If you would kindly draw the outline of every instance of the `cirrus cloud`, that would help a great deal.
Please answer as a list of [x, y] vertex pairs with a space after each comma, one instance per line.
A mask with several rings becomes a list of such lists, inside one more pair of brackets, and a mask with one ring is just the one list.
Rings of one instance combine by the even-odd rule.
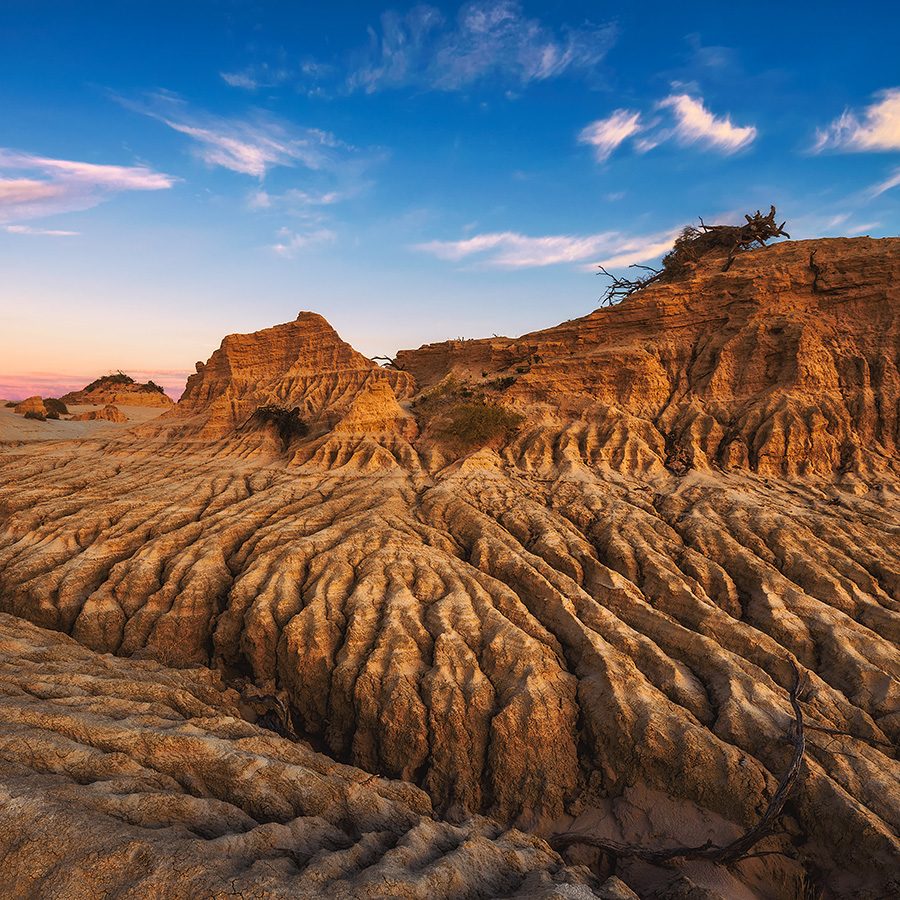
[[674, 138], [683, 144], [699, 143], [727, 154], [733, 153], [753, 142], [758, 134], [755, 126], [735, 126], [728, 115], [717, 117], [707, 109], [702, 99], [685, 94], [668, 96], [657, 105], [661, 109], [671, 109], [676, 121], [673, 133]]
[[888, 191], [900, 186], [900, 168], [898, 168], [885, 180], [871, 187], [868, 192], [868, 198], [873, 199]]
[[381, 17], [381, 32], [370, 29], [370, 47], [348, 79], [348, 87], [370, 93], [385, 88], [410, 85], [444, 91], [460, 90], [486, 78], [522, 87], [532, 82], [544, 81], [572, 71], [588, 72], [599, 64], [613, 43], [616, 34], [614, 26], [588, 24], [575, 28], [566, 26], [558, 33], [536, 19], [527, 17], [517, 0], [477, 0], [466, 4], [460, 9], [455, 22], [447, 23], [438, 9], [423, 5], [415, 7], [403, 17], [390, 11]]
[[261, 179], [274, 167], [301, 167], [315, 171], [333, 171], [343, 166], [357, 150], [326, 131], [310, 127], [301, 127], [283, 121], [264, 111], [256, 110], [242, 118], [228, 118], [193, 109], [182, 98], [170, 93], [160, 92], [146, 96], [145, 101], [137, 102], [116, 98], [126, 107], [158, 121], [175, 131], [191, 139], [194, 154], [207, 164]]
[[640, 123], [640, 113], [624, 109], [619, 109], [607, 118], [595, 121], [584, 128], [580, 133], [578, 139], [580, 143], [591, 145], [594, 149], [594, 153], [598, 162], [605, 162], [609, 157], [625, 140], [639, 132], [642, 127]]
[[6, 233], [33, 236], [54, 236], [58, 237], [79, 236], [80, 232], [68, 230], [35, 228], [30, 226], [18, 224], [19, 225], [10, 225], [0, 226]]
[[880, 91], [876, 96], [877, 100], [862, 110], [861, 114], [847, 109], [825, 128], [817, 130], [813, 151], [834, 150], [854, 152], [868, 152], [900, 150], [900, 86]]
[[437, 7], [420, 3], [404, 12], [386, 11], [380, 17], [378, 26], [368, 28], [368, 43], [352, 52], [339, 64], [307, 59], [294, 66], [255, 63], [241, 70], [219, 73], [230, 86], [251, 91], [292, 81], [311, 94], [364, 92], [370, 94], [385, 90], [407, 88], [448, 92], [467, 90], [479, 83], [512, 90], [569, 74], [591, 76], [616, 40], [616, 25], [590, 23], [556, 28], [526, 14], [519, 0], [471, 0], [460, 7], [454, 18], [446, 17]]
[[428, 253], [446, 261], [458, 262], [472, 258], [481, 265], [494, 268], [517, 269], [568, 263], [581, 263], [584, 268], [591, 268], [597, 264], [613, 267], [621, 267], [656, 259], [671, 248], [678, 230], [644, 235], [631, 235], [613, 231], [584, 235], [565, 235], [531, 236], [512, 231], [486, 233], [455, 241], [431, 241], [415, 245], [414, 249]]
[[278, 240], [271, 248], [274, 253], [285, 258], [291, 258], [299, 252], [316, 246], [320, 246], [334, 242], [337, 236], [331, 229], [323, 227], [315, 228], [301, 232], [293, 231], [285, 226], [278, 230]]
[[[0, 222], [14, 222], [39, 218], [65, 212], [85, 210], [97, 205], [115, 194], [128, 191], [153, 191], [171, 188], [177, 182], [174, 177], [155, 171], [144, 165], [131, 166], [105, 165], [53, 158], [0, 148]], [[15, 172], [17, 177], [7, 176]]]

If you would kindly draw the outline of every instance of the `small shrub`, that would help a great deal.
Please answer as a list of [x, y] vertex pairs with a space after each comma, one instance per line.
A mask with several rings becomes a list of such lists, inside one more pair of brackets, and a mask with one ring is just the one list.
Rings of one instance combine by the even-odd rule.
[[[61, 415], [67, 415], [69, 412], [65, 403], [58, 399], [52, 398], [46, 398], [43, 402], [45, 407], [48, 411], [48, 418], [54, 418], [58, 419]], [[50, 415], [51, 413], [56, 415]]]
[[517, 380], [515, 376], [502, 376], [491, 383], [492, 386], [501, 391], [505, 390], [512, 386]]
[[24, 414], [24, 419], [30, 419], [40, 421], [46, 421], [46, 417], [44, 414], [34, 411], [29, 411]]
[[165, 393], [165, 389], [151, 380], [146, 383], [142, 387], [150, 390], [147, 392], [157, 392], [163, 394]]
[[515, 370], [517, 374], [527, 374], [530, 370], [530, 366], [522, 365], [524, 366], [517, 366]]
[[523, 419], [521, 415], [496, 404], [478, 399], [454, 404], [442, 415], [433, 422], [432, 431], [437, 439], [464, 452], [493, 444], [498, 445], [506, 442], [515, 434]]
[[18, 404], [14, 401], [10, 401], [6, 403], [5, 404], [5, 408], [15, 408]]
[[257, 408], [252, 417], [257, 422], [275, 425], [285, 449], [293, 439], [305, 437], [309, 432], [309, 425], [300, 417], [300, 407], [287, 408], [275, 405], [265, 405]]
[[46, 416], [47, 419], [52, 420], [60, 420], [60, 414], [55, 411], [49, 411]]

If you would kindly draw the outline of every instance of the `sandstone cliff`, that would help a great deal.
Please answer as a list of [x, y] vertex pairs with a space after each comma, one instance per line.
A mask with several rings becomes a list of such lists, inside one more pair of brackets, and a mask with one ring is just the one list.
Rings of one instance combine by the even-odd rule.
[[[71, 635], [91, 649], [179, 665], [201, 663], [285, 696], [294, 728], [335, 759], [422, 787], [442, 814], [460, 822], [475, 812], [546, 835], [572, 829], [634, 843], [726, 842], [760, 818], [790, 757], [792, 665], [795, 661], [812, 685], [801, 701], [811, 731], [800, 781], [778, 832], [757, 848], [769, 854], [719, 871], [695, 862], [663, 867], [619, 859], [617, 873], [644, 894], [805, 897], [822, 887], [837, 896], [883, 897], [898, 889], [900, 802], [896, 741], [900, 738], [900, 536], [898, 458], [900, 239], [793, 242], [741, 255], [727, 273], [710, 263], [680, 282], [654, 285], [620, 305], [522, 338], [447, 343], [398, 354], [401, 371], [379, 369], [350, 348], [315, 314], [253, 335], [232, 335], [191, 380], [179, 405], [156, 421], [102, 442], [8, 449], [0, 457], [0, 605], [9, 612]], [[472, 415], [470, 443], [445, 441], [447, 408]], [[286, 432], [255, 413], [265, 406], [299, 417], [306, 431]], [[485, 432], [496, 409], [516, 414], [516, 427]], [[578, 849], [572, 853], [606, 874], [611, 860]]]
[[[449, 376], [479, 382], [510, 380], [503, 396], [512, 404], [533, 404], [534, 418], [540, 418], [548, 453], [565, 441], [572, 422], [601, 423], [607, 436], [616, 430], [626, 436], [630, 457], [624, 467], [653, 469], [675, 458], [687, 469], [752, 469], [768, 475], [837, 475], [897, 471], [900, 389], [898, 372], [900, 240], [859, 238], [785, 243], [739, 256], [727, 273], [718, 259], [701, 266], [688, 278], [648, 287], [619, 306], [518, 338], [443, 343], [399, 353], [396, 359], [422, 390]], [[589, 426], [587, 437], [588, 453], [595, 443]], [[534, 433], [526, 444], [534, 454]]]

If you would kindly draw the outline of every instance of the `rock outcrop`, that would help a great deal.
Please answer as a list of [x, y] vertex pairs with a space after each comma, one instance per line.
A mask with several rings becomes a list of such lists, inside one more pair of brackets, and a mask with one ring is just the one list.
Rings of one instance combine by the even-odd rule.
[[[900, 890], [900, 771], [895, 752], [900, 733], [900, 460], [898, 454], [900, 239], [791, 242], [739, 256], [727, 273], [709, 263], [681, 282], [654, 285], [618, 306], [522, 338], [438, 344], [397, 355], [403, 372], [376, 368], [312, 314], [254, 335], [232, 335], [191, 380], [179, 405], [153, 422], [89, 444], [6, 448], [0, 457], [0, 604], [4, 610], [71, 635], [91, 649], [182, 666], [200, 664], [283, 697], [294, 729], [337, 760], [421, 786], [442, 815], [459, 822], [477, 813], [545, 835], [574, 829], [654, 846], [728, 841], [759, 820], [791, 755], [789, 688], [796, 663], [810, 683], [801, 704], [810, 729], [801, 777], [777, 832], [756, 848], [768, 855], [721, 868], [685, 862], [666, 869], [620, 858], [617, 874], [633, 888], [660, 896], [808, 896], [820, 887], [840, 896], [883, 897]], [[429, 417], [451, 406], [514, 411], [520, 423], [507, 437], [462, 451], [441, 440]], [[309, 429], [286, 434], [254, 417], [261, 406], [297, 412]], [[584, 848], [570, 852], [605, 875], [610, 861]]]
[[206, 364], [197, 362], [197, 372], [188, 379], [185, 391], [175, 409], [153, 426], [160, 430], [170, 425], [168, 437], [190, 437], [208, 440], [232, 436], [235, 430], [247, 424], [256, 409], [263, 406], [297, 407], [315, 434], [330, 430], [340, 419], [347, 415], [359, 396], [376, 384], [383, 384], [402, 399], [413, 394], [413, 381], [408, 375], [379, 367], [342, 340], [322, 316], [309, 312], [301, 312], [295, 321], [247, 335], [229, 335]]
[[90, 421], [103, 420], [118, 423], [124, 423], [129, 421], [128, 417], [123, 413], [114, 404], [108, 404], [99, 410], [93, 410], [77, 414], [71, 416], [71, 421]]
[[42, 416], [46, 416], [48, 411], [41, 396], [32, 396], [18, 403], [14, 408], [14, 412], [22, 415], [30, 413]]

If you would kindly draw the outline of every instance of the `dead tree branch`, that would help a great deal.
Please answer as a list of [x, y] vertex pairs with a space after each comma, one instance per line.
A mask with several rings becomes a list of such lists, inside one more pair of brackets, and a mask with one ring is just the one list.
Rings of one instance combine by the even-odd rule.
[[764, 215], [758, 209], [754, 215], [745, 214], [745, 223], [741, 225], [707, 225], [701, 217], [699, 226], [686, 226], [675, 241], [672, 250], [663, 258], [662, 269], [658, 270], [643, 266], [635, 266], [646, 270], [651, 274], [633, 279], [616, 277], [599, 265], [600, 273], [611, 279], [611, 284], [601, 299], [600, 306], [611, 306], [652, 283], [669, 281], [687, 274], [701, 258], [713, 254], [726, 256], [723, 272], [728, 270], [739, 252], [751, 249], [755, 246], [765, 246], [767, 241], [779, 237], [791, 238], [784, 229], [786, 222], [777, 223], [775, 206], [771, 206], [768, 214]]
[[803, 680], [796, 664], [791, 661], [794, 673], [794, 680], [788, 696], [795, 716], [789, 736], [794, 748], [789, 765], [779, 781], [778, 786], [760, 820], [751, 828], [735, 840], [725, 846], [716, 846], [710, 841], [701, 846], [689, 847], [677, 847], [661, 850], [625, 844], [585, 834], [573, 833], [560, 834], [549, 839], [549, 843], [557, 850], [579, 844], [595, 847], [611, 854], [636, 858], [655, 864], [665, 863], [675, 859], [702, 859], [726, 865], [745, 857], [758, 842], [773, 832], [775, 824], [796, 784], [801, 770], [806, 743], [805, 739], [803, 715], [798, 697]]
[[651, 283], [659, 279], [664, 271], [645, 266], [632, 265], [628, 268], [638, 268], [647, 270], [650, 274], [645, 276], [640, 276], [636, 279], [620, 278], [607, 271], [603, 266], [598, 266], [599, 270], [598, 274], [608, 277], [611, 281], [600, 301], [600, 307], [607, 307], [612, 306], [631, 294], [645, 287]]
[[399, 365], [395, 359], [387, 356], [374, 356], [369, 358], [383, 367], [388, 367], [393, 368], [399, 371], [404, 371], [403, 366]]

